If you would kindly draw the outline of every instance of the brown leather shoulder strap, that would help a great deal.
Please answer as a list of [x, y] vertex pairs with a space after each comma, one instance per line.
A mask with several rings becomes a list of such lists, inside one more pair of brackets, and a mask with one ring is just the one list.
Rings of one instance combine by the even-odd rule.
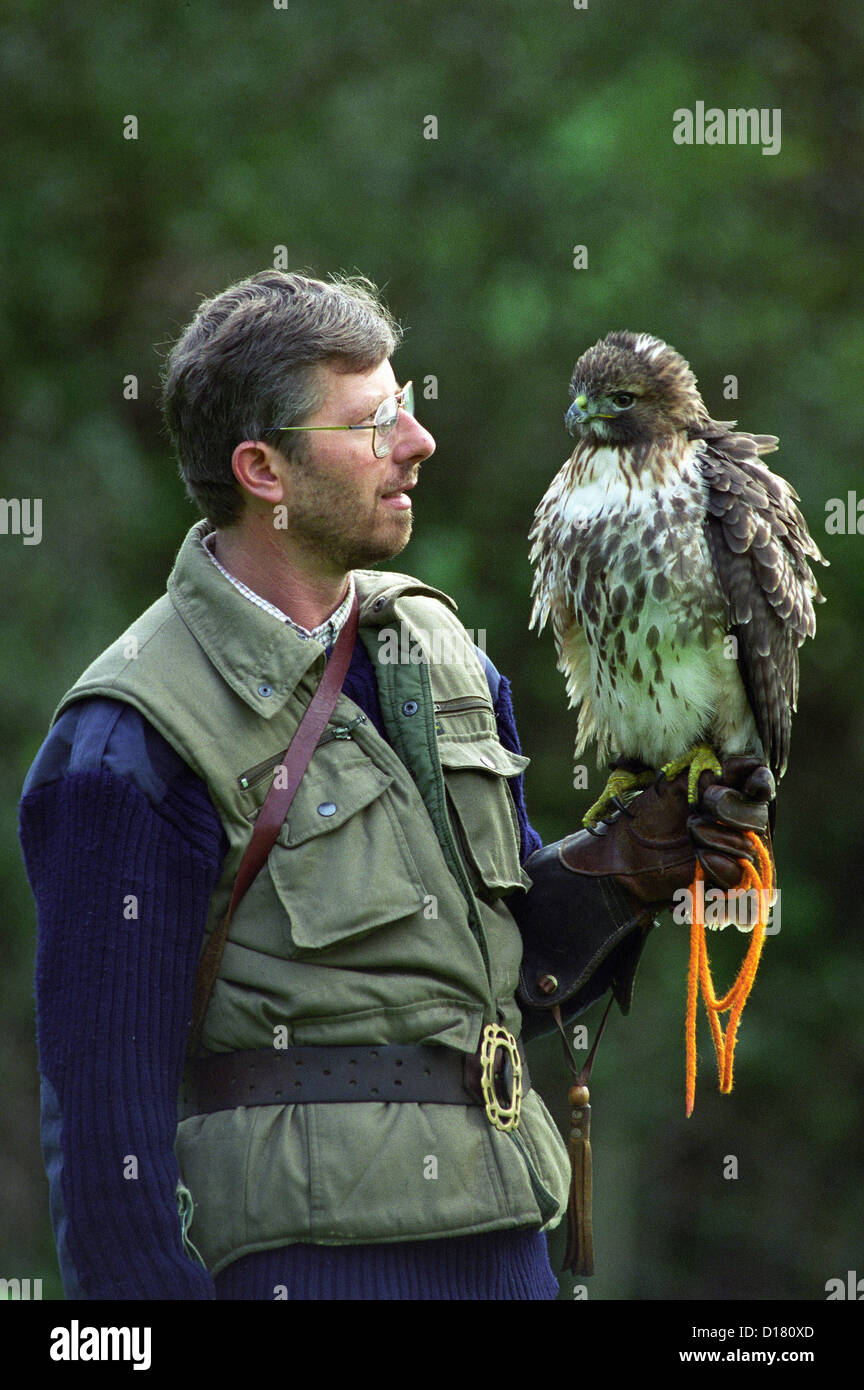
[[346, 675], [355, 643], [358, 625], [359, 603], [355, 592], [353, 605], [328, 661], [322, 680], [303, 716], [281, 764], [286, 776], [274, 779], [256, 820], [253, 833], [240, 865], [227, 912], [213, 931], [202, 955], [197, 978], [187, 1055], [192, 1058], [198, 1051], [204, 1020], [220, 965], [232, 917], [238, 905], [265, 862], [335, 705]]

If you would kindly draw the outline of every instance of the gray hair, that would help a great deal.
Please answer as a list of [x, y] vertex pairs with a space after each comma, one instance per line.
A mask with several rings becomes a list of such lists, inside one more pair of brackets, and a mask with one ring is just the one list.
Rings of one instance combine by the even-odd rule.
[[247, 439], [272, 443], [288, 457], [304, 436], [272, 430], [273, 425], [297, 425], [321, 406], [322, 396], [316, 366], [332, 360], [346, 371], [366, 372], [394, 354], [403, 335], [372, 282], [363, 277], [331, 277], [329, 282], [269, 269], [234, 285], [203, 303], [168, 355], [162, 386], [162, 409], [187, 493], [215, 527], [231, 526], [239, 520], [244, 508], [244, 494], [232, 471], [231, 461], [235, 446]]

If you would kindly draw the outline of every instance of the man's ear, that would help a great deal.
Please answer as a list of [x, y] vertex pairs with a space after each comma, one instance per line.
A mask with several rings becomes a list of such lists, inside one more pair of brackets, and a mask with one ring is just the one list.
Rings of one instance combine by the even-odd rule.
[[285, 460], [277, 450], [263, 442], [247, 440], [237, 446], [232, 455], [232, 470], [236, 479], [246, 493], [270, 506], [282, 502], [284, 493], [283, 471], [285, 467]]

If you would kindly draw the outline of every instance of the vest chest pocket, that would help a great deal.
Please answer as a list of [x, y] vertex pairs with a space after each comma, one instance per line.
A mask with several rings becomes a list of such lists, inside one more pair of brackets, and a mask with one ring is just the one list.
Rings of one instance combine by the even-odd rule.
[[439, 740], [439, 754], [446, 784], [451, 820], [472, 877], [474, 890], [487, 900], [492, 901], [516, 889], [530, 887], [530, 880], [520, 866], [520, 834], [514, 801], [506, 779], [522, 774], [530, 759], [505, 750], [496, 737], [488, 736], [469, 742]]
[[407, 917], [423, 906], [424, 890], [389, 791], [393, 777], [345, 744], [318, 750], [298, 790], [267, 861], [267, 870], [286, 916], [293, 954], [331, 947]]

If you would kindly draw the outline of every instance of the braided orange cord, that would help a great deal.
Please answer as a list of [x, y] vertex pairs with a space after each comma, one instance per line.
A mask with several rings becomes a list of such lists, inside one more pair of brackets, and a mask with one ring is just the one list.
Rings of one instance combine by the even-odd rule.
[[[708, 957], [704, 917], [704, 897], [697, 889], [697, 884], [705, 879], [698, 861], [691, 891], [692, 911], [686, 1018], [686, 1115], [691, 1116], [695, 1104], [697, 996], [700, 984], [708, 1015], [717, 1061], [720, 1092], [726, 1094], [732, 1091], [734, 1051], [739, 1020], [754, 982], [764, 942], [773, 884], [771, 859], [760, 838], [752, 832], [747, 832], [759, 863], [759, 874], [747, 860], [741, 860], [742, 878], [735, 892], [746, 885], [758, 892], [758, 912], [748, 949], [735, 982], [723, 998], [716, 998]], [[730, 1015], [724, 1036], [718, 1015], [728, 1010]]]

